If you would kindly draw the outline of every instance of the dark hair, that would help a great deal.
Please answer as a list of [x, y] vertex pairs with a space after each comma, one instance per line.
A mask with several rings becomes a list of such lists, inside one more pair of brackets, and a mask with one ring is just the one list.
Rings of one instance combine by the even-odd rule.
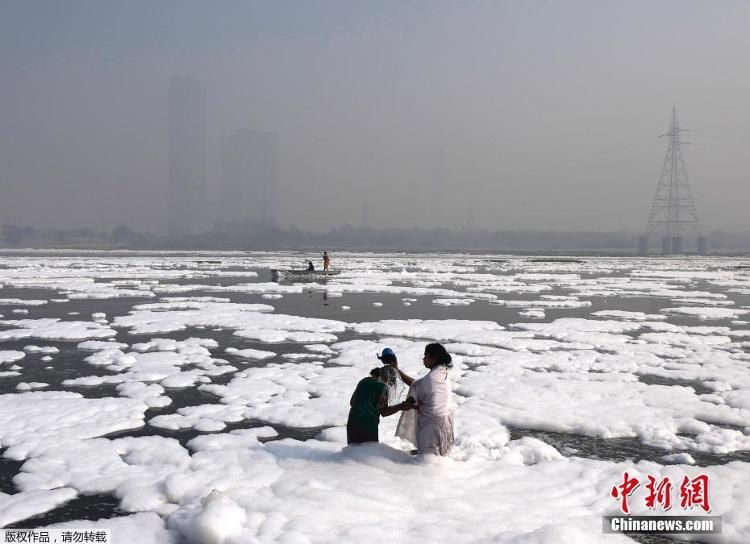
[[444, 365], [449, 368], [453, 367], [452, 366], [452, 358], [443, 345], [439, 343], [429, 343], [425, 348], [425, 354], [430, 356], [435, 357], [438, 365]]
[[381, 367], [374, 367], [370, 372], [370, 376], [374, 378], [379, 379], [381, 375]]

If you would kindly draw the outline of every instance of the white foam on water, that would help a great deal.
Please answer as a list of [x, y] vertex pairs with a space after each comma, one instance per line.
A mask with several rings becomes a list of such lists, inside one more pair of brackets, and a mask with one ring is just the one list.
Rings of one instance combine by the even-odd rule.
[[520, 312], [519, 313], [520, 316], [525, 317], [536, 319], [543, 319], [547, 316], [544, 309], [528, 309]]
[[49, 383], [39, 382], [21, 382], [16, 385], [16, 389], [20, 391], [29, 391], [39, 389], [43, 389], [49, 387]]
[[475, 299], [465, 298], [440, 298], [436, 299], [433, 299], [431, 303], [442, 306], [467, 306], [473, 303]]
[[44, 450], [53, 444], [68, 443], [121, 430], [140, 427], [144, 424], [144, 413], [147, 406], [140, 401], [120, 398], [87, 399], [77, 393], [54, 391], [0, 395], [0, 446], [8, 448], [3, 455], [19, 461]]
[[[192, 328], [219, 329], [262, 343], [300, 342], [298, 349], [270, 349], [277, 362], [238, 371], [224, 360], [212, 357], [210, 350], [223, 349], [233, 357], [248, 357], [266, 350], [233, 350], [214, 340], [155, 338], [129, 346], [85, 335], [77, 349], [94, 352], [85, 359], [109, 374], [75, 378], [65, 383], [115, 383], [120, 398], [86, 399], [77, 394], [51, 391], [0, 396], [0, 442], [10, 458], [28, 459], [14, 481], [23, 494], [68, 489], [70, 493], [112, 493], [124, 511], [144, 513], [109, 521], [133, 541], [168, 542], [178, 536], [192, 542], [363, 541], [404, 540], [508, 543], [631, 542], [626, 537], [601, 535], [601, 515], [616, 512], [617, 504], [608, 493], [625, 472], [670, 476], [675, 481], [704, 472], [711, 477], [713, 514], [723, 516], [724, 532], [713, 541], [731, 543], [749, 541], [750, 463], [737, 462], [705, 468], [690, 466], [695, 451], [721, 455], [750, 447], [750, 389], [748, 333], [725, 326], [687, 326], [684, 319], [728, 319], [748, 312], [732, 306], [725, 290], [747, 288], [749, 283], [733, 272], [709, 270], [732, 260], [587, 259], [583, 262], [535, 262], [513, 257], [500, 264], [475, 256], [351, 256], [336, 260], [346, 271], [323, 285], [290, 286], [256, 283], [229, 286], [201, 285], [200, 278], [217, 276], [221, 265], [136, 256], [126, 266], [104, 258], [101, 272], [79, 258], [81, 281], [59, 263], [22, 273], [0, 269], [0, 281], [83, 294], [188, 292], [194, 289], [292, 296], [311, 288], [329, 293], [401, 294], [405, 304], [423, 297], [487, 304], [502, 294], [499, 303], [524, 310], [524, 318], [545, 319], [530, 312], [600, 304], [598, 297], [612, 297], [613, 308], [595, 312], [591, 319], [566, 317], [549, 322], [519, 322], [504, 327], [492, 321], [400, 319], [353, 323], [274, 313], [272, 306], [235, 304], [218, 297], [174, 297], [136, 306], [128, 316], [113, 316], [113, 324], [77, 322], [76, 329], [158, 335]], [[349, 398], [357, 382], [380, 364], [374, 356], [386, 345], [396, 350], [402, 370], [416, 377], [427, 372], [420, 363], [426, 342], [442, 341], [455, 358], [451, 372], [456, 408], [456, 445], [448, 459], [412, 458], [409, 445], [393, 437], [397, 415], [381, 420], [381, 444], [344, 447]], [[510, 441], [510, 426], [602, 437], [630, 437], [665, 450], [660, 462], [620, 463], [565, 456], [544, 441], [529, 437]], [[189, 452], [173, 439], [156, 436], [109, 440], [106, 433], [142, 426], [146, 408], [166, 406], [168, 386], [197, 388], [218, 400], [150, 418], [149, 424], [167, 429], [209, 432], [188, 442]], [[264, 441], [276, 435], [268, 428], [222, 433], [227, 424], [250, 420], [303, 428], [329, 427], [312, 440]], [[667, 308], [657, 314], [616, 309], [616, 301], [645, 296], [691, 310], [678, 314]], [[292, 257], [273, 253], [230, 258], [233, 264], [283, 267]], [[20, 329], [36, 328], [43, 340], [57, 321], [26, 320], [37, 324], [2, 323]], [[26, 496], [38, 512], [55, 507], [55, 498]], [[225, 386], [206, 381], [225, 372], [235, 373]], [[187, 285], [154, 283], [160, 278], [190, 279]], [[709, 282], [718, 292], [698, 291], [699, 282]], [[477, 272], [492, 265], [499, 275]], [[504, 293], [524, 294], [524, 302]], [[635, 512], [648, 513], [639, 501]]]
[[55, 354], [59, 353], [59, 348], [52, 346], [42, 346], [28, 345], [23, 348], [26, 353], [38, 353], [51, 354]]
[[277, 354], [274, 352], [266, 350], [260, 350], [247, 348], [247, 349], [230, 348], [225, 348], [225, 352], [233, 356], [242, 358], [258, 360], [263, 360], [275, 357]]
[[289, 341], [294, 342], [334, 342], [337, 338], [334, 333], [343, 332], [346, 328], [346, 324], [338, 321], [270, 313], [274, 309], [270, 306], [257, 304], [204, 303], [192, 302], [189, 310], [162, 307], [157, 303], [161, 310], [157, 311], [152, 304], [140, 305], [129, 315], [115, 318], [113, 326], [128, 328], [132, 334], [147, 334], [175, 332], [191, 327], [201, 326], [214, 329], [224, 329], [235, 330], [234, 334], [241, 337], [269, 343]]
[[605, 310], [594, 312], [591, 314], [598, 317], [606, 317], [631, 321], [645, 321], [666, 320], [667, 316], [656, 314], [647, 314], [642, 312], [638, 312], [617, 310]]
[[22, 351], [12, 350], [4, 350], [0, 352], [0, 364], [5, 363], [10, 363], [25, 359], [26, 353]]
[[0, 528], [36, 515], [44, 513], [76, 497], [77, 493], [75, 489], [63, 487], [51, 490], [39, 489], [17, 493], [11, 495], [0, 493]]
[[24, 299], [20, 299], [0, 298], [0, 306], [40, 306], [48, 303], [48, 300]]
[[741, 316], [750, 313], [750, 311], [741, 309], [720, 308], [706, 307], [674, 307], [661, 310], [662, 312], [670, 314], [696, 317], [703, 320], [736, 319]]
[[[156, 338], [147, 342], [134, 344], [131, 352], [126, 353], [116, 348], [103, 349], [85, 358], [88, 363], [97, 366], [103, 366], [116, 374], [97, 376], [86, 376], [63, 380], [63, 385], [72, 386], [91, 386], [105, 384], [126, 384], [134, 382], [150, 383], [155, 382], [166, 388], [186, 388], [206, 380], [208, 376], [215, 376], [235, 372], [237, 368], [228, 364], [226, 360], [212, 358], [209, 348], [215, 348], [219, 345], [214, 339], [190, 338], [182, 341], [166, 338]], [[149, 394], [145, 397], [151, 407], [164, 405], [165, 401], [160, 395]], [[184, 366], [195, 366], [184, 371]]]
[[86, 339], [98, 339], [116, 336], [116, 331], [105, 325], [96, 323], [80, 321], [63, 321], [53, 318], [38, 319], [10, 320], [0, 321], [0, 324], [19, 328], [0, 331], [0, 341], [8, 340], [31, 339], [66, 341], [80, 341]]

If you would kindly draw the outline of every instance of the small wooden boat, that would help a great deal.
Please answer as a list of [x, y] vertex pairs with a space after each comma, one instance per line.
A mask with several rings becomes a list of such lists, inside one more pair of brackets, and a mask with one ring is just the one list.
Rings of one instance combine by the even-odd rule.
[[331, 276], [336, 276], [342, 272], [339, 270], [330, 270], [326, 271], [320, 270], [294, 269], [271, 269], [272, 281], [311, 281], [324, 280]]

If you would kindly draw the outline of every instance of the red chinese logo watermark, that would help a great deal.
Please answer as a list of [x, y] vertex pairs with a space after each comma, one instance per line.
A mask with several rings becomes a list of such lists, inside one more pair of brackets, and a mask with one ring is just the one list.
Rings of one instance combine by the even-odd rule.
[[691, 508], [695, 506], [698, 506], [708, 513], [711, 510], [709, 502], [709, 479], [707, 475], [700, 475], [691, 480], [685, 475], [680, 486], [680, 504], [683, 509]]
[[[685, 510], [698, 507], [707, 513], [711, 510], [709, 499], [709, 475], [701, 474], [691, 479], [685, 474], [679, 487], [680, 507]], [[673, 486], [668, 476], [658, 479], [651, 475], [647, 475], [647, 480], [645, 487], [648, 493], [645, 499], [645, 506], [650, 509], [655, 509], [658, 504], [664, 512], [672, 508], [672, 494]], [[613, 486], [610, 493], [612, 497], [619, 500], [621, 511], [625, 514], [630, 514], [628, 500], [642, 482], [636, 477], [624, 472], [622, 483]]]

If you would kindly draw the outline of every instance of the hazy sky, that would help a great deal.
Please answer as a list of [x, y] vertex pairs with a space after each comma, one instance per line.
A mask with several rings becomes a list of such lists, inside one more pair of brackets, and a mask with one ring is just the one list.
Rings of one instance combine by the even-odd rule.
[[[371, 226], [466, 226], [470, 204], [476, 226], [494, 229], [643, 230], [667, 146], [663, 137], [674, 105], [684, 128], [690, 128], [683, 151], [703, 228], [750, 232], [750, 2], [746, 0], [434, 1], [204, 1], [178, 0], [66, 1], [4, 0], [0, 5], [0, 222], [37, 226], [111, 228], [121, 222], [139, 230], [162, 231], [166, 225], [167, 151], [167, 89], [170, 76], [191, 76], [203, 80], [207, 94], [209, 196], [219, 200], [221, 138], [245, 127], [278, 133], [281, 224], [318, 229], [362, 222], [363, 202], [368, 201]], [[444, 185], [443, 206], [436, 190]]]

